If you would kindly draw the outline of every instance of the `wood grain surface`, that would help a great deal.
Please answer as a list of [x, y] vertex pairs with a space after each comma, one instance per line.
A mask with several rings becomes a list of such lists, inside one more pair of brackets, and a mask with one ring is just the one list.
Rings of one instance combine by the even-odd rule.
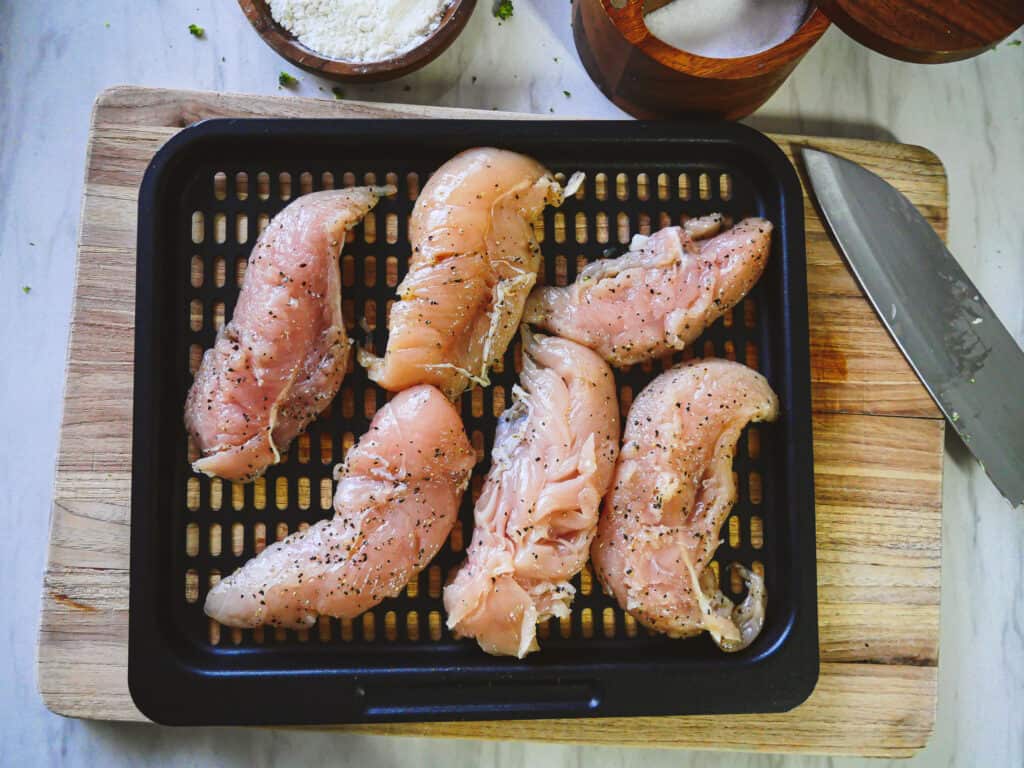
[[[383, 725], [351, 727], [360, 732], [770, 751], [906, 756], [923, 747], [934, 725], [938, 654], [943, 420], [857, 289], [809, 204], [806, 209], [811, 330], [821, 665], [820, 684], [807, 702], [792, 712], [772, 715]], [[104, 92], [97, 100], [89, 145], [61, 437], [39, 637], [39, 687], [48, 708], [68, 716], [115, 720], [143, 720], [127, 690], [131, 424], [136, 207], [139, 182], [152, 154], [182, 126], [212, 116], [359, 117], [516, 117], [507, 113], [121, 87]], [[787, 153], [802, 142], [837, 152], [885, 176], [913, 200], [943, 235], [946, 227], [946, 179], [939, 159], [923, 148], [878, 142], [773, 136]]]

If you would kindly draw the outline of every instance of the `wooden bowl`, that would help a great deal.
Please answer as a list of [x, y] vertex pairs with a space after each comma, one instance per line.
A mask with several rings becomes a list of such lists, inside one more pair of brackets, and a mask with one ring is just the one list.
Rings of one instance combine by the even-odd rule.
[[239, 4], [249, 21], [267, 44], [283, 57], [306, 71], [342, 82], [372, 82], [397, 78], [423, 67], [446, 50], [464, 28], [476, 5], [476, 0], [452, 0], [445, 12], [440, 23], [420, 45], [396, 57], [379, 61], [361, 63], [327, 57], [305, 46], [290, 32], [273, 19], [267, 0], [239, 0]]
[[[645, 0], [573, 0], [574, 39], [582, 62], [593, 80], [610, 99], [624, 110], [641, 119], [700, 115], [736, 120], [755, 111], [777, 90], [802, 58], [825, 32], [831, 22], [818, 8], [814, 7], [803, 24], [790, 38], [767, 50], [740, 58], [709, 58], [678, 49], [653, 36], [643, 20]], [[665, 4], [665, 0], [648, 0], [652, 10]]]

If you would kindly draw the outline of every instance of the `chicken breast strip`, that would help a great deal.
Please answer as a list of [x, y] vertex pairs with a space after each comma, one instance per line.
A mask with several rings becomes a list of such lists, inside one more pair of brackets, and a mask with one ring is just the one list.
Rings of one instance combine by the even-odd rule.
[[262, 625], [299, 629], [313, 626], [319, 614], [348, 619], [401, 592], [413, 576], [421, 571], [437, 553], [450, 533], [476, 458], [457, 411], [438, 389], [419, 385], [399, 394], [377, 412], [369, 429], [349, 452], [339, 470], [333, 519], [323, 520], [272, 545], [215, 586], [206, 596], [205, 613], [223, 624], [244, 628]]
[[741, 300], [762, 275], [770, 250], [772, 223], [752, 217], [721, 233], [723, 218], [718, 214], [687, 221], [683, 227], [667, 227], [649, 237], [637, 236], [629, 253], [618, 258], [598, 260], [586, 265], [572, 285], [564, 287], [540, 287], [533, 291], [526, 306], [524, 320], [540, 328], [591, 347], [613, 365], [623, 367], [677, 351], [694, 341], [707, 327]]
[[500, 360], [518, 327], [526, 298], [534, 285], [542, 257], [532, 227], [547, 205], [560, 205], [565, 194], [571, 194], [575, 180], [564, 191], [549, 171], [534, 159], [510, 151], [476, 147], [453, 157], [434, 173], [418, 197], [408, 226], [412, 250], [408, 273], [398, 288], [398, 299], [390, 308], [388, 341], [383, 359], [360, 349], [358, 360], [373, 381], [394, 392], [422, 382], [439, 387], [450, 398], [456, 398], [472, 383], [488, 385], [488, 369]]
[[234, 481], [250, 481], [278, 462], [294, 438], [330, 403], [340, 387], [348, 363], [350, 347], [341, 310], [341, 283], [338, 261], [346, 231], [356, 225], [376, 204], [380, 195], [393, 193], [393, 188], [360, 187], [311, 193], [297, 199], [274, 217], [252, 248], [233, 317], [218, 333], [214, 346], [205, 352], [185, 404], [185, 425], [203, 455], [192, 465], [196, 471]]
[[526, 335], [520, 384], [513, 390], [513, 404], [500, 418], [492, 454], [492, 465], [474, 511], [475, 527], [466, 561], [443, 593], [449, 628], [462, 636], [475, 637], [485, 652], [522, 657], [537, 648], [535, 624], [540, 620], [568, 615], [575, 590], [569, 582], [585, 565], [596, 526], [600, 500], [608, 488], [618, 451], [619, 415], [613, 372], [595, 353], [573, 342], [558, 338]]
[[686, 637], [706, 630], [723, 650], [734, 651], [748, 646], [762, 629], [766, 600], [763, 580], [755, 573], [742, 569], [749, 593], [738, 607], [722, 594], [714, 571], [709, 565], [719, 544], [720, 529], [738, 497], [731, 464], [742, 429], [751, 421], [773, 421], [778, 413], [778, 398], [762, 375], [738, 363], [707, 358], [679, 366], [654, 379], [635, 400], [627, 416], [624, 440], [610, 491], [605, 500], [591, 556], [598, 579], [622, 607], [647, 627], [674, 637]]

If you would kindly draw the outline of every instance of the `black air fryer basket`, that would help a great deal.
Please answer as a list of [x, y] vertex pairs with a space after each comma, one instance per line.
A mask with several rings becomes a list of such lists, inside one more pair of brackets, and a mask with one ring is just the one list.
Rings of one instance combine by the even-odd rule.
[[[802, 194], [793, 168], [773, 142], [747, 127], [720, 123], [397, 120], [210, 120], [179, 132], [153, 159], [142, 184], [139, 213], [133, 466], [129, 684], [139, 710], [157, 722], [181, 724], [322, 724], [360, 722], [769, 712], [790, 709], [805, 699], [817, 681], [818, 665], [808, 332]], [[462, 149], [490, 144], [530, 154], [564, 177], [578, 170], [587, 173], [583, 193], [546, 212], [539, 234], [545, 259], [543, 282], [570, 283], [583, 262], [624, 251], [631, 236], [717, 210], [734, 219], [762, 215], [776, 225], [767, 271], [747, 299], [705, 333], [683, 357], [714, 355], [736, 359], [762, 371], [780, 396], [782, 411], [777, 423], [754, 425], [745, 432], [734, 460], [741, 496], [724, 528], [717, 560], [724, 592], [739, 601], [744, 593], [729, 564], [739, 561], [764, 573], [769, 597], [766, 627], [750, 649], [725, 655], [705, 636], [673, 641], [640, 627], [603, 594], [589, 570], [580, 575], [571, 618], [539, 626], [540, 651], [523, 660], [489, 657], [471, 640], [455, 641], [446, 629], [440, 590], [473, 532], [472, 504], [487, 469], [497, 417], [512, 399], [514, 347], [488, 389], [474, 389], [461, 399], [466, 428], [481, 456], [450, 542], [402, 594], [352, 621], [325, 619], [308, 632], [222, 629], [201, 610], [209, 586], [284, 534], [331, 514], [332, 471], [387, 397], [354, 363], [330, 409], [295, 442], [284, 461], [254, 484], [233, 484], [192, 473], [189, 441], [182, 422], [184, 400], [200, 357], [234, 307], [248, 253], [267, 220], [300, 194], [332, 186], [392, 182], [398, 187], [350, 235], [342, 256], [343, 308], [354, 341], [384, 349], [387, 310], [408, 259], [407, 220], [419, 189], [434, 169]], [[617, 373], [624, 417], [631, 397], [666, 367], [660, 362]]]

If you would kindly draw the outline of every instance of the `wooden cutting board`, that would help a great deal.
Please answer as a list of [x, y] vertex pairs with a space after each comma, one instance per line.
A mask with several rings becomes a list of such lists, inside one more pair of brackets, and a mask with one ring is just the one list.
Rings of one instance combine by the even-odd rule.
[[[812, 205], [806, 203], [812, 361], [821, 664], [820, 682], [808, 701], [789, 714], [354, 726], [360, 732], [675, 747], [907, 756], [925, 745], [935, 718], [939, 622], [941, 494], [944, 421], [868, 306], [826, 235]], [[132, 703], [127, 687], [131, 428], [134, 294], [137, 192], [144, 170], [156, 150], [181, 127], [206, 117], [523, 117], [493, 112], [124, 87], [103, 92], [96, 103], [89, 143], [61, 435], [39, 641], [39, 684], [46, 706], [62, 715], [109, 720], [145, 720]], [[773, 136], [786, 152], [805, 142], [853, 159], [887, 178], [912, 199], [941, 234], [945, 234], [947, 191], [942, 163], [926, 149], [893, 143]]]

